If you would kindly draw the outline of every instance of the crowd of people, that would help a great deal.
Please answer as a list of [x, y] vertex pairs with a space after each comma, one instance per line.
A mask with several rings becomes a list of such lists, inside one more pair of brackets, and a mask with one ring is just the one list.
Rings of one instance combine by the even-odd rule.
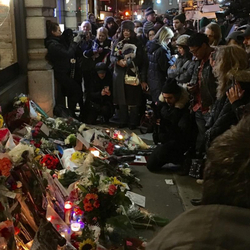
[[[57, 84], [56, 106], [60, 105], [65, 106], [65, 96], [67, 96], [68, 108], [73, 116], [82, 121], [91, 124], [95, 124], [100, 121], [106, 123], [116, 120], [120, 128], [128, 127], [132, 130], [138, 127], [145, 111], [146, 100], [152, 101], [152, 108], [154, 112], [154, 130], [153, 134], [154, 142], [158, 144], [148, 160], [147, 166], [150, 171], [159, 171], [167, 163], [181, 164], [183, 174], [188, 174], [193, 158], [198, 159], [202, 169], [207, 150], [213, 141], [232, 126], [238, 123], [244, 112], [244, 108], [250, 101], [249, 57], [250, 47], [250, 26], [246, 26], [244, 30], [232, 30], [228, 33], [214, 21], [203, 19], [198, 30], [193, 27], [192, 21], [187, 20], [184, 13], [175, 16], [172, 21], [157, 17], [153, 9], [148, 7], [145, 11], [145, 21], [138, 21], [123, 20], [120, 25], [112, 16], [107, 16], [102, 27], [96, 26], [94, 14], [90, 14], [89, 19], [81, 24], [81, 30], [75, 33], [67, 28], [62, 34], [58, 24], [48, 21], [48, 36], [45, 41], [45, 45], [48, 50], [47, 58], [53, 67]], [[76, 117], [75, 111], [78, 104], [80, 108], [80, 115]]]

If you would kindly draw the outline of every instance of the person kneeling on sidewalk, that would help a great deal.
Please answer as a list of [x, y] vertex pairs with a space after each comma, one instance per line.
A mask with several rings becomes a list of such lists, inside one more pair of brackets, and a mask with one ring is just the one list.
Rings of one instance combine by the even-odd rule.
[[182, 164], [184, 159], [184, 154], [187, 150], [189, 146], [189, 140], [191, 128], [191, 118], [189, 108], [189, 96], [186, 90], [182, 86], [178, 85], [175, 79], [168, 79], [163, 88], [157, 104], [157, 112], [156, 116], [157, 122], [156, 126], [158, 131], [153, 134], [154, 140], [162, 144], [157, 146], [150, 156], [147, 163], [147, 168], [153, 172], [158, 171], [167, 163]]
[[105, 63], [101, 62], [100, 62], [96, 64], [95, 68], [95, 72], [93, 77], [93, 81], [90, 87], [89, 93], [87, 94], [86, 105], [87, 109], [86, 110], [87, 114], [86, 123], [91, 124], [96, 124], [98, 116], [102, 116], [105, 122], [107, 123], [112, 116], [113, 114], [113, 106], [111, 93], [112, 81], [112, 76], [107, 67]]

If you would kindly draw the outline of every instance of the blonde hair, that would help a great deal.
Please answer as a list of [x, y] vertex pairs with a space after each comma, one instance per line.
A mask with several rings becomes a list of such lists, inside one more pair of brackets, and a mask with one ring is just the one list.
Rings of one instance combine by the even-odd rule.
[[221, 29], [219, 25], [216, 23], [212, 22], [209, 24], [204, 28], [209, 29], [214, 33], [214, 42], [211, 44], [209, 45], [213, 46], [217, 46], [221, 40], [222, 38]]
[[106, 37], [107, 39], [108, 35], [108, 31], [107, 28], [103, 27], [101, 27], [97, 29], [97, 39], [99, 35], [99, 33], [103, 33]]
[[163, 26], [156, 34], [153, 39], [154, 40], [158, 39], [160, 44], [165, 40], [169, 38], [170, 40], [174, 35], [173, 31], [169, 28], [165, 26]]
[[220, 98], [224, 96], [227, 90], [230, 86], [232, 82], [231, 80], [235, 77], [237, 76], [238, 72], [242, 70], [246, 70], [248, 67], [248, 58], [247, 54], [244, 49], [236, 45], [229, 45], [225, 46], [219, 46], [216, 51], [215, 61], [215, 65], [213, 68], [213, 72], [218, 81], [217, 94], [217, 98]]

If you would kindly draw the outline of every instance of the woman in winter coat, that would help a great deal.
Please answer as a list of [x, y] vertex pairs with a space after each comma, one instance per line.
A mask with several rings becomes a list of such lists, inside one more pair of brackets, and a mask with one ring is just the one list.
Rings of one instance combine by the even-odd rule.
[[171, 78], [175, 78], [179, 84], [184, 84], [189, 83], [192, 77], [194, 70], [195, 63], [196, 62], [192, 61], [192, 56], [193, 57], [189, 50], [189, 47], [187, 46], [187, 42], [190, 36], [188, 35], [181, 35], [177, 40], [176, 42], [178, 50], [178, 57], [176, 60], [175, 64], [168, 69], [168, 77]]
[[[218, 80], [217, 95], [217, 99], [211, 111], [209, 122], [205, 125], [209, 128], [206, 133], [206, 142], [207, 146], [219, 135], [223, 133], [238, 122], [237, 116], [235, 111], [237, 106], [239, 102], [243, 105], [250, 102], [250, 71], [246, 69], [248, 68], [248, 64], [247, 53], [243, 49], [238, 46], [234, 45], [220, 46], [216, 51], [215, 62], [213, 69], [214, 74]], [[244, 91], [242, 98], [235, 103], [231, 104], [227, 93], [231, 87], [235, 85], [238, 82], [239, 91]]]
[[104, 62], [108, 67], [110, 63], [111, 41], [109, 38], [108, 40], [108, 31], [105, 27], [101, 27], [97, 30], [97, 34], [96, 38], [93, 42], [92, 51], [91, 51], [95, 64], [99, 63], [100, 62]]
[[59, 25], [50, 21], [47, 21], [47, 25], [48, 35], [45, 41], [45, 46], [48, 50], [47, 58], [52, 65], [54, 70], [54, 75], [61, 89], [63, 94], [68, 97], [68, 106], [70, 111], [72, 111], [72, 115], [75, 116], [75, 110], [77, 102], [81, 108], [81, 112], [83, 112], [83, 102], [82, 98], [83, 94], [81, 86], [74, 78], [72, 72], [75, 62], [75, 56], [76, 48], [77, 44], [73, 42], [73, 34], [72, 32], [72, 40], [66, 36], [66, 30], [62, 36]]
[[[121, 34], [118, 40], [114, 43], [110, 59], [114, 66], [113, 79], [113, 102], [119, 106], [120, 127], [124, 127], [128, 124], [130, 129], [135, 129], [139, 122], [139, 108], [142, 104], [142, 89], [148, 88], [145, 82], [146, 74], [146, 69], [142, 66], [146, 65], [142, 62], [145, 57], [143, 55], [144, 51], [142, 46], [139, 42], [134, 31], [134, 22], [127, 20], [122, 22], [121, 27]], [[136, 76], [136, 78], [140, 80], [141, 84], [136, 86], [125, 84], [125, 76]]]
[[157, 102], [163, 86], [166, 80], [168, 68], [173, 65], [170, 49], [169, 49], [168, 45], [174, 35], [170, 28], [164, 26], [158, 31], [153, 40], [148, 42], [146, 46], [147, 48], [147, 53], [149, 62], [148, 69], [147, 82], [149, 85], [151, 96], [153, 102]]

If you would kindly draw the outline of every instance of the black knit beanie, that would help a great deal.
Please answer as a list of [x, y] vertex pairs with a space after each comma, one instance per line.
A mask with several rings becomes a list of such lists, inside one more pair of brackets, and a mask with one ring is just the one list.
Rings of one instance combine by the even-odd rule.
[[178, 19], [181, 23], [185, 23], [186, 18], [185, 14], [181, 13], [183, 14], [176, 15], [173, 19], [174, 20]]
[[169, 78], [164, 85], [162, 89], [162, 93], [172, 94], [176, 94], [181, 92], [181, 87], [178, 85], [176, 80], [174, 79]]

